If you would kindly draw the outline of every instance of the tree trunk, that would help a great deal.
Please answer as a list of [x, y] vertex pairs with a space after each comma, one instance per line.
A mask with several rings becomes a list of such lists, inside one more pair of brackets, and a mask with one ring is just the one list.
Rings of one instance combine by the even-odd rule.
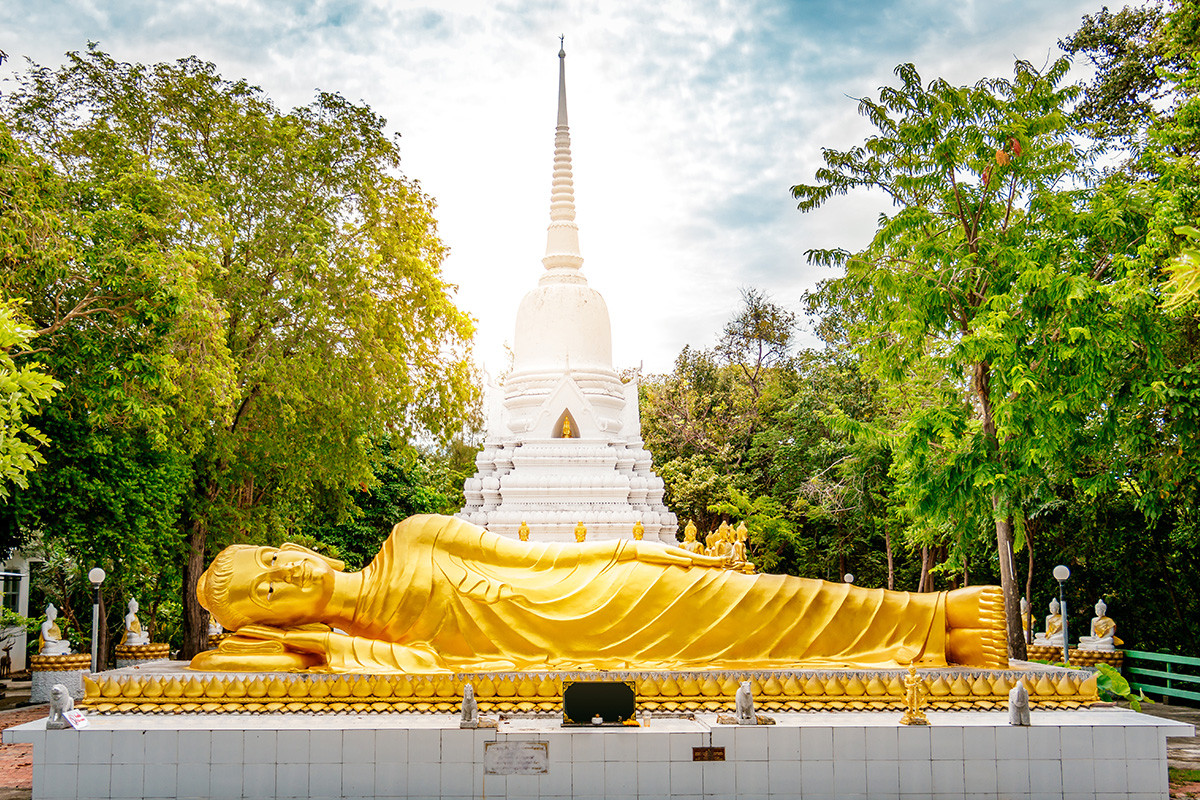
[[180, 659], [190, 659], [205, 649], [207, 645], [207, 614], [199, 603], [197, 591], [197, 582], [205, 567], [207, 529], [203, 521], [198, 519], [190, 519], [187, 531], [187, 560], [184, 567], [182, 579], [183, 609], [183, 643], [180, 653]]
[[894, 591], [894, 569], [893, 552], [888, 528], [885, 524], [884, 528], [885, 544], [888, 570], [887, 579], [887, 588]]
[[1026, 517], [1025, 525], [1027, 553], [1028, 557], [1025, 596], [1029, 606], [1028, 619], [1022, 621], [1024, 627], [1026, 644], [1032, 644], [1033, 630], [1033, 607], [1032, 590], [1034, 566], [1034, 538], [1036, 531], [1036, 522]]
[[921, 568], [917, 591], [918, 592], [930, 591], [930, 577], [929, 573], [930, 563], [930, 552], [929, 547], [923, 545], [921, 549]]
[[[1015, 575], [1012, 540], [1012, 516], [998, 517], [995, 522], [1001, 577], [1001, 586], [1005, 602], [1009, 658], [1026, 660], [1026, 644], [1020, 618], [1020, 594]], [[1000, 499], [994, 495], [993, 502], [994, 508], [999, 515]]]

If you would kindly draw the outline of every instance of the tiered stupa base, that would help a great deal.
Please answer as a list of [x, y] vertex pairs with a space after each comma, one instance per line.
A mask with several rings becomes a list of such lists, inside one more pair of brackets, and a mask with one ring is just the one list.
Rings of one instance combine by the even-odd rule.
[[31, 655], [29, 659], [31, 674], [31, 693], [30, 702], [35, 704], [49, 702], [51, 698], [50, 692], [54, 685], [61, 684], [66, 687], [70, 695], [77, 700], [84, 697], [84, 674], [90, 674], [91, 658], [88, 653], [61, 655]]
[[166, 643], [150, 643], [142, 645], [116, 645], [115, 654], [117, 668], [132, 667], [154, 662], [170, 660], [170, 645]]
[[[296, 712], [331, 713], [454, 713], [460, 710], [464, 683], [471, 683], [481, 713], [561, 714], [563, 680], [635, 680], [638, 711], [681, 713], [700, 711], [733, 711], [739, 682], [750, 679], [757, 709], [768, 711], [895, 710], [904, 708], [903, 669], [851, 670], [809, 669], [756, 671], [569, 671], [478, 673], [443, 675], [348, 675], [265, 673], [203, 673], [190, 671], [184, 662], [172, 662], [136, 670], [106, 672], [86, 681], [86, 697], [80, 705], [94, 713], [273, 713]], [[1008, 694], [1017, 681], [1024, 681], [1034, 708], [1078, 708], [1099, 702], [1095, 676], [1072, 670], [1033, 665], [1005, 670], [942, 668], [919, 671], [930, 689], [928, 708], [939, 710], [988, 710], [1006, 707]]]
[[589, 541], [623, 538], [632, 540], [634, 524], [642, 523], [644, 540], [676, 543], [677, 518], [663, 505], [663, 481], [651, 471], [651, 458], [638, 441], [614, 443], [596, 439], [539, 439], [513, 444], [487, 443], [476, 459], [478, 473], [464, 484], [465, 505], [458, 517], [500, 535], [517, 538], [523, 522], [528, 526], [532, 541], [574, 542], [577, 523], [584, 523]]

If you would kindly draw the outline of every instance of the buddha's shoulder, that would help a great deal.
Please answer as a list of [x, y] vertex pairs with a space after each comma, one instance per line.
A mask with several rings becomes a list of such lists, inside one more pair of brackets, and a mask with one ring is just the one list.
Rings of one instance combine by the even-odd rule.
[[395, 525], [388, 539], [407, 547], [424, 545], [433, 546], [444, 546], [458, 540], [469, 540], [476, 541], [482, 537], [492, 536], [486, 530], [469, 522], [450, 516], [434, 514], [425, 514], [412, 516]]

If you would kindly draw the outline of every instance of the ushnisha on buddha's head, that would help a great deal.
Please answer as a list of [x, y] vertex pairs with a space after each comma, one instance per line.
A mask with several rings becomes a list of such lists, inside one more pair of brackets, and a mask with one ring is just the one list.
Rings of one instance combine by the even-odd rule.
[[344, 593], [353, 587], [341, 585], [351, 576], [344, 572], [345, 563], [322, 555], [300, 545], [286, 543], [277, 548], [268, 546], [232, 545], [221, 551], [197, 582], [200, 602], [226, 629], [233, 630], [252, 624], [288, 627], [328, 621], [343, 610], [339, 589]]

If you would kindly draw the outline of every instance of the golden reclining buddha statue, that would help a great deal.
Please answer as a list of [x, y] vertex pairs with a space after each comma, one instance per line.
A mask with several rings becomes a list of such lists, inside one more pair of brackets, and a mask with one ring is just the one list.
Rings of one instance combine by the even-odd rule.
[[537, 543], [512, 540], [450, 516], [414, 516], [395, 526], [375, 559], [360, 572], [345, 572], [343, 564], [294, 544], [275, 548], [234, 544], [221, 552], [198, 582], [201, 603], [233, 636], [191, 660], [191, 669], [210, 671], [277, 671], [423, 673], [511, 670], [608, 669], [671, 670], [894, 667], [915, 662], [923, 666], [1007, 667], [1003, 601], [998, 587], [979, 586], [934, 593], [898, 592], [782, 575], [742, 573], [725, 568], [725, 560], [654, 542], [623, 539], [580, 543]]

